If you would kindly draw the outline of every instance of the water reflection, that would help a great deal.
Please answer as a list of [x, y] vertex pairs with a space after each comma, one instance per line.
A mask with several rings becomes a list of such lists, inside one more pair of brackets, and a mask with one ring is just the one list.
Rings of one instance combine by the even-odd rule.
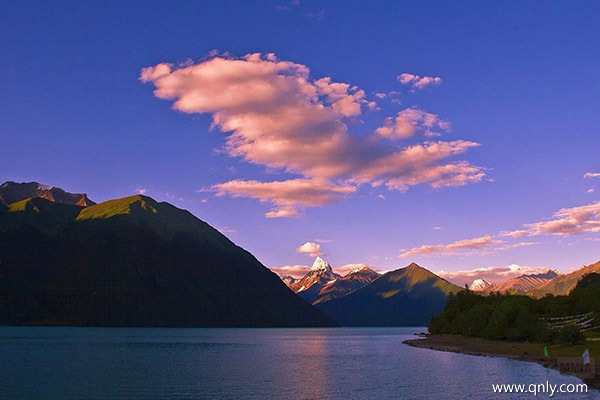
[[[357, 399], [494, 398], [491, 383], [580, 383], [575, 377], [564, 376], [535, 364], [497, 358], [477, 357], [412, 348], [401, 343], [420, 328], [273, 329], [109, 329], [79, 328], [0, 328], [0, 356], [3, 366], [0, 376], [0, 388], [5, 398], [124, 398], [224, 398]], [[564, 398], [592, 399], [598, 397], [596, 392], [585, 396], [560, 396]], [[530, 395], [496, 397], [531, 399]]]

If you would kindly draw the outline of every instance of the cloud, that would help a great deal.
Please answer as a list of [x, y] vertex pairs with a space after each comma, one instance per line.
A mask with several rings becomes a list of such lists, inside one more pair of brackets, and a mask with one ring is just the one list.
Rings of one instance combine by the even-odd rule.
[[494, 245], [504, 243], [501, 241], [496, 239], [492, 236], [489, 235], [485, 236], [457, 241], [453, 243], [444, 245], [424, 245], [407, 250], [400, 254], [399, 258], [406, 258], [416, 256], [429, 256], [433, 255], [446, 256], [451, 256], [463, 250], [478, 250], [489, 249]]
[[294, 265], [292, 266], [270, 267], [268, 268], [275, 273], [280, 276], [291, 276], [297, 279], [304, 277], [309, 271], [311, 267], [304, 265]]
[[536, 236], [544, 234], [548, 234], [566, 236], [588, 233], [596, 233], [600, 232], [600, 202], [596, 202], [588, 205], [561, 209], [553, 214], [553, 219], [524, 225], [524, 229], [516, 230], [508, 232], [504, 232], [500, 235], [513, 237], [528, 236]]
[[305, 253], [309, 254], [310, 257], [318, 257], [324, 254], [321, 248], [320, 244], [319, 244], [312, 242], [307, 242], [297, 248], [295, 252], [301, 253]]
[[450, 131], [450, 123], [441, 119], [436, 115], [419, 109], [415, 107], [410, 107], [399, 112], [395, 118], [387, 117], [383, 126], [376, 129], [376, 133], [382, 137], [393, 139], [403, 139], [412, 137], [419, 133], [421, 133], [428, 137], [441, 136], [433, 130], [436, 128], [446, 131]]
[[350, 132], [350, 122], [354, 128], [363, 111], [377, 108], [377, 104], [367, 99], [364, 90], [350, 84], [333, 81], [330, 76], [312, 80], [309, 68], [301, 64], [280, 60], [273, 54], [251, 54], [238, 58], [213, 53], [208, 60], [176, 66], [162, 63], [141, 70], [140, 81], [155, 85], [154, 96], [172, 101], [175, 110], [185, 113], [211, 114], [213, 128], [226, 134], [224, 153], [249, 163], [265, 167], [267, 172], [283, 172], [298, 176], [283, 182], [265, 182], [237, 180], [216, 185], [212, 188], [220, 195], [252, 197], [271, 204], [273, 208], [266, 215], [270, 217], [301, 215], [301, 207], [322, 206], [337, 202], [356, 191], [360, 184], [383, 185], [391, 190], [407, 191], [413, 185], [427, 184], [435, 188], [453, 187], [480, 182], [486, 174], [484, 169], [464, 161], [450, 160], [480, 144], [468, 141], [426, 141], [407, 145], [398, 142], [419, 133], [432, 138], [436, 130], [449, 131], [449, 123], [432, 114], [417, 108], [409, 108], [386, 120], [378, 133], [364, 134]]
[[596, 178], [600, 177], [600, 173], [595, 173], [589, 172], [585, 174], [584, 173], [584, 178]]
[[300, 5], [300, 0], [291, 0], [285, 5], [275, 5], [275, 9], [279, 10], [280, 11], [288, 11]]
[[500, 283], [512, 278], [513, 278], [523, 275], [544, 273], [549, 269], [546, 267], [536, 267], [522, 266], [515, 264], [505, 267], [484, 267], [471, 270], [453, 271], [440, 271], [435, 273], [438, 275], [457, 285], [462, 286], [466, 283], [469, 284], [476, 279], [483, 279], [492, 283]]
[[421, 76], [408, 73], [403, 73], [397, 77], [399, 82], [405, 85], [410, 85], [414, 89], [423, 89], [430, 86], [434, 86], [442, 84], [442, 79], [438, 77]]
[[145, 188], [139, 187], [137, 188], [136, 188], [135, 192], [142, 195], [146, 194], [148, 190]]
[[340, 186], [327, 182], [323, 182], [316, 179], [292, 179], [294, 180], [267, 182], [236, 180], [216, 185], [217, 196], [230, 195], [234, 197], [249, 197], [257, 199], [263, 202], [272, 202], [276, 207], [265, 215], [269, 218], [284, 217], [298, 217], [302, 215], [298, 208], [300, 206], [321, 206], [341, 201], [348, 195], [356, 191], [355, 186]]

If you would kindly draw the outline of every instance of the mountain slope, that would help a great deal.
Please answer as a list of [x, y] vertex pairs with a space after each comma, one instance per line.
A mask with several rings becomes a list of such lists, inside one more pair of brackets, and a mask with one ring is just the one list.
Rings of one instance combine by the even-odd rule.
[[279, 326], [330, 326], [334, 324], [330, 319], [293, 294], [277, 276], [257, 261], [251, 254], [234, 244], [216, 230], [194, 216], [167, 203], [159, 203], [146, 196], [134, 196], [85, 207], [61, 204], [38, 198], [11, 204], [0, 216], [0, 324], [22, 325], [137, 326], [237, 326], [246, 327]]
[[317, 304], [316, 306], [344, 326], [417, 326], [426, 325], [432, 316], [442, 311], [447, 301], [448, 294], [457, 292], [462, 289], [452, 284], [429, 271], [413, 263], [405, 268], [386, 273], [366, 286], [347, 295], [327, 302]]
[[0, 185], [0, 203], [7, 205], [21, 201], [26, 199], [39, 197], [56, 203], [83, 206], [88, 206], [96, 204], [96, 203], [87, 198], [87, 194], [74, 194], [66, 192], [59, 188], [40, 184], [36, 182], [20, 183], [9, 181]]
[[526, 292], [544, 284], [550, 280], [558, 276], [556, 272], [548, 269], [545, 273], [522, 275], [518, 277], [512, 278], [502, 283], [493, 286], [486, 289], [487, 292], [495, 292], [519, 294], [525, 294]]
[[559, 275], [543, 284], [529, 291], [530, 294], [539, 298], [545, 296], [546, 294], [561, 295], [569, 294], [583, 277], [591, 273], [600, 273], [600, 261], [595, 263], [581, 268], [569, 274]]
[[290, 285], [290, 287], [295, 293], [306, 301], [312, 303], [319, 297], [319, 293], [323, 287], [341, 278], [339, 274], [334, 273], [329, 263], [317, 256], [309, 272], [304, 277]]
[[313, 302], [314, 305], [332, 300], [336, 298], [342, 297], [352, 292], [365, 286], [380, 277], [380, 274], [366, 267], [362, 267], [362, 268], [352, 271], [341, 278], [322, 287], [318, 294], [318, 296]]

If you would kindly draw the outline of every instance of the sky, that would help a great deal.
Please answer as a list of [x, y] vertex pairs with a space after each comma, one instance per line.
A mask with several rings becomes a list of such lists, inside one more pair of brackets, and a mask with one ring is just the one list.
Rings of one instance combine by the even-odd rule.
[[341, 272], [363, 264], [383, 273], [415, 262], [458, 283], [483, 276], [492, 281], [551, 268], [565, 273], [600, 260], [600, 99], [600, 3], [593, 1], [459, 1], [343, 1], [191, 2], [0, 1], [0, 181], [38, 182], [85, 194], [97, 202], [139, 193], [182, 207], [212, 225], [278, 273], [302, 274], [319, 255]]

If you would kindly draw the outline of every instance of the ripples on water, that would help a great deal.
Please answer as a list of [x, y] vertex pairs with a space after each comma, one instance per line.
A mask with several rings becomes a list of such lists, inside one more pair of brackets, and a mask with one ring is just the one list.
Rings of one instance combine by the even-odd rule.
[[[259, 329], [149, 329], [0, 327], [0, 398], [31, 399], [83, 398], [116, 399], [154, 398], [167, 399], [249, 399], [484, 399], [534, 399], [532, 394], [517, 395], [493, 394], [492, 383], [581, 383], [577, 378], [561, 375], [536, 364], [498, 358], [478, 357], [409, 347], [402, 342], [424, 328]], [[553, 398], [599, 399], [598, 390], [584, 395], [555, 394]], [[536, 397], [550, 398], [542, 393]]]

